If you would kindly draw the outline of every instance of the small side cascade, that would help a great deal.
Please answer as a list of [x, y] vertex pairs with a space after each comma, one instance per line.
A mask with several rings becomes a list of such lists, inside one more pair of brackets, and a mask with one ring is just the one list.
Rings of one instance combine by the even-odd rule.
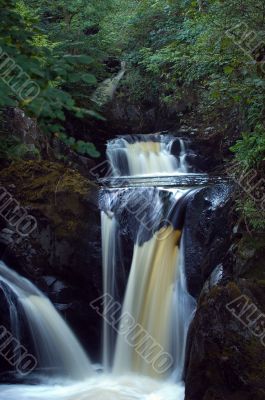
[[89, 360], [74, 334], [56, 310], [50, 301], [29, 281], [10, 269], [0, 260], [0, 286], [6, 297], [9, 308], [12, 333], [16, 339], [20, 341], [21, 310], [25, 316], [32, 341], [34, 345], [34, 355], [38, 361], [37, 369], [45, 374], [63, 376], [76, 380], [85, 379], [91, 375], [93, 370]]
[[99, 86], [95, 91], [92, 96], [92, 101], [94, 101], [97, 105], [101, 107], [103, 106], [113, 99], [115, 93], [118, 88], [119, 84], [123, 77], [126, 71], [126, 64], [123, 60], [121, 63], [121, 68], [119, 72], [113, 77], [105, 79]]

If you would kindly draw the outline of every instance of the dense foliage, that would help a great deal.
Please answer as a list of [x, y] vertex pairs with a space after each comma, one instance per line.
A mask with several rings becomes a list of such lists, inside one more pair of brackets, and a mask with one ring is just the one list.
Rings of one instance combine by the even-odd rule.
[[[37, 119], [40, 129], [50, 135], [56, 134], [63, 142], [82, 154], [97, 157], [98, 153], [92, 143], [87, 144], [79, 138], [70, 137], [63, 129], [66, 116], [75, 115], [81, 118], [100, 118], [99, 110], [91, 100], [91, 96], [99, 83], [109, 76], [106, 67], [106, 59], [126, 60], [127, 72], [122, 84], [128, 101], [141, 104], [155, 100], [166, 107], [173, 106], [184, 97], [190, 99], [190, 108], [196, 116], [195, 123], [211, 126], [231, 137], [231, 143], [238, 141], [230, 148], [239, 164], [237, 175], [239, 180], [242, 172], [254, 169], [263, 180], [265, 140], [264, 96], [265, 88], [265, 4], [263, 0], [249, 1], [223, 0], [96, 0], [46, 1], [0, 0], [0, 51], [0, 107], [20, 107], [29, 115]], [[27, 75], [34, 84], [31, 89], [23, 93], [12, 89], [12, 84], [22, 80], [15, 75], [15, 70], [7, 75], [2, 63], [5, 52]], [[251, 209], [250, 223], [255, 226], [260, 220], [260, 209], [254, 200], [248, 197], [242, 200], [238, 207], [244, 210]], [[38, 95], [34, 96], [37, 89]]]
[[[60, 27], [61, 35], [56, 35], [50, 27], [42, 23], [41, 18], [43, 11], [39, 13], [34, 1], [25, 3], [21, 1], [0, 0], [0, 16], [1, 20], [0, 33], [0, 71], [1, 75], [0, 84], [0, 107], [18, 107], [24, 110], [27, 115], [37, 119], [40, 129], [47, 134], [52, 134], [62, 130], [66, 112], [71, 113], [79, 117], [89, 116], [99, 117], [97, 113], [91, 108], [88, 100], [85, 104], [79, 101], [78, 95], [84, 86], [86, 92], [90, 94], [97, 81], [95, 74], [95, 56], [89, 53], [89, 49], [85, 52], [81, 49], [72, 50], [62, 42], [64, 29], [67, 29], [68, 40], [71, 34], [68, 27]], [[98, 155], [92, 143], [90, 156]], [[76, 90], [70, 90], [74, 86]], [[82, 98], [86, 98], [84, 92]]]
[[[264, 112], [265, 90], [265, 4], [263, 0], [258, 0], [254, 2], [229, 0], [225, 2], [219, 0], [199, 1], [149, 0], [137, 1], [115, 0], [116, 8], [120, 11], [114, 15], [109, 14], [103, 22], [101, 31], [105, 38], [104, 43], [107, 49], [120, 53], [130, 67], [124, 85], [132, 101], [144, 102], [152, 98], [158, 98], [161, 104], [174, 105], [188, 93], [192, 101], [191, 108], [195, 113], [195, 125], [203, 121], [205, 126], [211, 126], [231, 137], [231, 142], [242, 136], [231, 149], [238, 163], [235, 178], [241, 182], [242, 170], [247, 176], [249, 169], [254, 169], [259, 177], [258, 183], [262, 186], [264, 174], [265, 140], [265, 116]], [[255, 197], [247, 195], [249, 188], [245, 186], [239, 205], [251, 226], [257, 228], [265, 227], [261, 204], [255, 201]]]

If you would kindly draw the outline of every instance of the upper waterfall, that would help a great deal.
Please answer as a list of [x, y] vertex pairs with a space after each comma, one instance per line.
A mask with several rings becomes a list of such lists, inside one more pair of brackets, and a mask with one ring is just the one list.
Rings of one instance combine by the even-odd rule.
[[94, 101], [100, 107], [106, 104], [110, 101], [111, 101], [114, 96], [117, 89], [121, 80], [123, 77], [126, 71], [126, 64], [123, 60], [121, 63], [121, 68], [119, 72], [113, 77], [105, 79], [99, 86], [95, 91], [92, 96], [92, 101]]
[[[107, 145], [107, 156], [111, 164], [113, 176], [148, 176], [171, 175], [187, 173], [189, 172], [189, 166], [186, 159], [187, 152], [185, 140], [169, 135], [138, 135], [122, 137], [109, 141]], [[178, 153], [176, 156], [171, 153], [173, 144], [177, 141], [178, 143]]]

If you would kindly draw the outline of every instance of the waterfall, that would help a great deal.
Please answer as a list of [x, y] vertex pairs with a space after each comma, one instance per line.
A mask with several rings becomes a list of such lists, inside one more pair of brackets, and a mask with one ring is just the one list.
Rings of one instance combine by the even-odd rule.
[[[136, 335], [129, 342], [128, 335], [118, 335], [114, 365], [114, 372], [119, 374], [126, 370], [131, 370], [141, 374], [156, 377], [164, 377], [159, 370], [160, 365], [156, 366], [159, 361], [159, 357], [164, 357], [165, 367], [171, 366], [172, 360], [171, 352], [172, 332], [172, 315], [177, 311], [173, 309], [173, 301], [174, 283], [177, 279], [178, 269], [178, 261], [177, 263], [179, 249], [177, 244], [181, 234], [179, 230], [173, 231], [169, 226], [166, 240], [160, 240], [155, 237], [141, 246], [135, 245], [130, 275], [127, 287], [122, 314], [121, 324], [126, 324], [124, 320], [128, 314], [133, 317], [138, 325], [134, 327], [133, 335]], [[158, 353], [153, 358], [151, 364], [145, 357], [145, 353], [153, 350], [147, 348], [148, 344], [146, 343], [151, 336], [150, 346], [159, 347], [153, 351]], [[142, 352], [139, 350], [141, 346], [146, 347]], [[160, 369], [164, 372], [164, 365], [162, 364]]]
[[[102, 210], [103, 241], [104, 293], [108, 293], [113, 299], [117, 300], [115, 285], [116, 274], [114, 269], [119, 267], [116, 253], [125, 220], [128, 230], [137, 230], [134, 240], [132, 261], [123, 303], [121, 310], [114, 309], [106, 303], [104, 315], [111, 315], [104, 321], [104, 354], [109, 366], [112, 359], [113, 372], [117, 375], [130, 372], [147, 376], [157, 379], [163, 379], [171, 377], [176, 381], [181, 381], [184, 364], [186, 339], [188, 327], [196, 307], [196, 302], [187, 292], [185, 275], [183, 223], [187, 201], [193, 190], [177, 190], [164, 192], [161, 201], [161, 190], [148, 190], [150, 197], [147, 201], [144, 212], [125, 217], [125, 213], [132, 208], [126, 200], [134, 198], [134, 193], [138, 195], [140, 205], [146, 197], [141, 197], [142, 191], [129, 189], [110, 193], [105, 191], [102, 195], [101, 203], [113, 208], [107, 212]], [[114, 332], [108, 321], [116, 319], [120, 323], [115, 347]], [[152, 197], [156, 205], [149, 202]], [[108, 202], [111, 195], [112, 202]], [[120, 311], [119, 318], [116, 311]], [[159, 207], [159, 198], [161, 202]]]
[[185, 234], [183, 234], [180, 243], [180, 248], [178, 264], [179, 268], [179, 275], [176, 284], [176, 289], [174, 293], [173, 304], [174, 304], [173, 309], [176, 311], [172, 319], [172, 321], [174, 332], [175, 343], [172, 351], [176, 356], [174, 362], [174, 367], [172, 377], [173, 381], [179, 382], [183, 377], [186, 349], [186, 343], [189, 327], [195, 313], [197, 305], [196, 300], [188, 293], [185, 269], [185, 257], [184, 253], [185, 245]]
[[[20, 335], [20, 328], [21, 320], [19, 310], [20, 307], [26, 318], [28, 326], [34, 345], [34, 355], [37, 359], [38, 365], [38, 369], [45, 373], [51, 370], [59, 375], [66, 376], [73, 379], [85, 379], [91, 374], [92, 368], [88, 359], [84, 351], [71, 330], [67, 325], [51, 303], [32, 283], [7, 267], [1, 260], [0, 263], [0, 286], [6, 297], [9, 307], [12, 332], [16, 339], [22, 342]], [[15, 298], [18, 305], [15, 304], [13, 298]]]
[[77, 383], [66, 381], [60, 384], [48, 381], [37, 386], [23, 385], [1, 385], [0, 400], [90, 400], [94, 399], [107, 400], [184, 400], [183, 374], [187, 333], [196, 307], [196, 302], [188, 292], [186, 281], [185, 248], [185, 218], [188, 201], [196, 189], [164, 188], [158, 185], [152, 187], [152, 177], [179, 175], [184, 177], [191, 169], [187, 161], [187, 148], [184, 140], [165, 135], [137, 135], [118, 138], [109, 142], [107, 148], [107, 156], [111, 164], [113, 177], [131, 177], [147, 176], [150, 181], [149, 187], [126, 186], [100, 189], [99, 206], [101, 211], [102, 243], [103, 294], [92, 302], [98, 304], [94, 308], [104, 319], [102, 364], [104, 373], [91, 375], [91, 365], [76, 338], [51, 304], [34, 285], [0, 263], [0, 283], [8, 302], [13, 334], [20, 335], [20, 312], [18, 304], [23, 311], [35, 345], [36, 355], [41, 369], [55, 369], [69, 377], [80, 379]]
[[[186, 161], [186, 155], [187, 155], [185, 143], [182, 139], [172, 137], [169, 135], [133, 135], [135, 136], [122, 137], [108, 142], [107, 151], [107, 155], [112, 167], [113, 176], [134, 176], [171, 175], [184, 173], [188, 172], [189, 167]], [[171, 154], [171, 149], [174, 141], [179, 141], [179, 153], [177, 158]]]
[[[113, 374], [120, 375], [130, 372], [158, 379], [172, 378], [176, 381], [181, 381], [184, 367], [186, 339], [188, 328], [196, 307], [196, 302], [189, 294], [186, 286], [184, 253], [185, 239], [183, 234], [186, 205], [189, 197], [194, 190], [171, 189], [166, 191], [161, 188], [139, 189], [130, 188], [113, 190], [102, 189], [100, 204], [102, 211], [102, 227], [104, 291], [117, 301], [117, 276], [120, 264], [117, 260], [117, 253], [120, 249], [121, 242], [120, 237], [127, 233], [133, 241], [132, 259], [122, 307], [114, 308], [105, 303], [104, 316], [109, 316], [104, 323], [104, 362], [112, 366]], [[189, 167], [186, 161], [186, 148], [183, 140], [159, 135], [140, 135], [115, 139], [108, 143], [107, 152], [114, 176], [131, 176], [180, 174], [187, 172]], [[175, 140], [179, 140], [179, 153], [176, 157], [171, 152], [172, 145]], [[115, 332], [109, 321], [118, 320], [118, 331], [115, 348]]]
[[121, 80], [123, 77], [126, 71], [125, 66], [126, 68], [126, 64], [123, 60], [121, 63], [121, 69], [115, 77], [105, 79], [99, 86], [95, 91], [92, 96], [92, 101], [94, 101], [100, 107], [112, 100], [115, 93]]
[[[119, 293], [117, 285], [117, 268], [118, 262], [122, 269], [123, 267], [122, 262], [121, 245], [119, 238], [118, 227], [115, 219], [101, 211], [102, 237], [102, 250], [103, 272], [103, 278], [104, 292], [112, 294], [114, 298], [119, 298]], [[103, 362], [104, 370], [109, 372], [111, 371], [112, 357], [113, 350], [115, 346], [115, 332], [112, 326], [105, 322], [103, 328]], [[106, 310], [106, 318], [110, 317], [111, 311]], [[124, 270], [119, 273], [125, 274]]]

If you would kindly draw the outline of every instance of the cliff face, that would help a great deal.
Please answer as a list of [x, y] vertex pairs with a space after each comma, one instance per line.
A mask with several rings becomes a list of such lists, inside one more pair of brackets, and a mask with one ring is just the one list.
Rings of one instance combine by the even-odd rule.
[[37, 227], [29, 235], [21, 237], [17, 232], [15, 227], [1, 217], [0, 238], [1, 258], [12, 268], [16, 269], [31, 280], [50, 297], [57, 307], [64, 315], [74, 329], [78, 331], [80, 339], [94, 358], [98, 356], [95, 349], [99, 349], [100, 338], [98, 333], [100, 329], [100, 321], [96, 320], [88, 303], [100, 295], [101, 289], [101, 255], [100, 232], [100, 217], [97, 205], [97, 188], [76, 171], [68, 168], [61, 164], [52, 162], [36, 161], [22, 161], [14, 163], [0, 172], [0, 181], [3, 188], [12, 195], [13, 200], [18, 202], [20, 209], [25, 209], [27, 214], [35, 218]]
[[264, 239], [260, 238], [255, 240], [251, 237], [245, 235], [240, 241], [234, 257], [230, 259], [220, 280], [208, 279], [200, 296], [197, 312], [190, 328], [187, 353], [186, 378], [186, 400], [249, 400], [253, 398], [261, 400], [265, 398], [265, 386], [264, 382], [265, 366], [265, 343], [264, 339], [265, 333], [265, 313], [264, 248]]

